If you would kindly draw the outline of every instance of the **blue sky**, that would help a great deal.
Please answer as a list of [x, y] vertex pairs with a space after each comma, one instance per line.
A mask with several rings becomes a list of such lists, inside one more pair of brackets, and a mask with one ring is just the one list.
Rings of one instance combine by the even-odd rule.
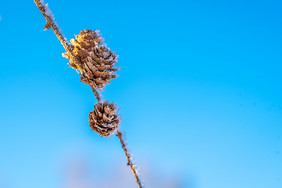
[[[175, 178], [186, 188], [251, 188], [280, 188], [282, 184], [282, 45], [282, 3], [276, 0], [242, 1], [203, 0], [197, 1], [184, 0], [164, 1], [155, 0], [133, 1], [124, 0], [120, 1], [64, 1], [46, 0], [65, 36], [70, 39], [82, 29], [100, 30], [108, 46], [119, 55], [118, 65], [121, 69], [119, 76], [108, 85], [103, 93], [104, 99], [115, 102], [120, 108], [122, 119], [122, 128], [126, 133], [129, 145], [142, 174], [146, 168], [155, 173], [159, 179]], [[79, 81], [79, 75], [67, 65], [68, 61], [60, 55], [65, 51], [52, 31], [43, 31], [45, 21], [33, 1], [0, 1], [0, 63], [1, 67], [0, 80], [1, 91], [0, 96], [0, 188], [39, 188], [62, 187], [64, 167], [73, 158], [84, 158], [98, 177], [113, 171], [114, 166], [126, 164], [125, 158], [116, 136], [109, 139], [101, 138], [88, 127], [88, 115], [96, 101], [89, 87]]]

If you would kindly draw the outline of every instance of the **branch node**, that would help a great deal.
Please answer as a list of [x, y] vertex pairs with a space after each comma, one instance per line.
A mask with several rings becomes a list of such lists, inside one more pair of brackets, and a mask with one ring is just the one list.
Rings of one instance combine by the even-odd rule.
[[49, 23], [47, 22], [43, 30], [45, 31], [46, 30], [50, 29], [51, 27]]

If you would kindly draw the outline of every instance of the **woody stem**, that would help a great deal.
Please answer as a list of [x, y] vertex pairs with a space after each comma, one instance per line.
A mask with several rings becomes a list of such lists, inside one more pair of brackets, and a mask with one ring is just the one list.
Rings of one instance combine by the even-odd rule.
[[41, 0], [34, 0], [34, 1], [38, 8], [41, 12], [45, 19], [46, 19], [47, 23], [45, 27], [46, 29], [51, 28], [53, 28], [52, 29], [59, 40], [65, 49], [71, 56], [79, 70], [83, 73], [80, 65], [81, 65], [80, 61], [78, 60], [72, 51], [72, 49], [71, 45], [64, 36], [63, 34], [55, 23], [51, 16], [51, 12], [47, 5], [42, 4]]
[[96, 89], [91, 85], [90, 86], [99, 104], [100, 101], [101, 103], [101, 99], [100, 95]]
[[133, 173], [135, 177], [136, 181], [138, 184], [140, 188], [143, 188], [140, 178], [137, 172], [137, 170], [135, 166], [132, 161], [131, 155], [128, 151], [127, 145], [125, 144], [125, 140], [124, 136], [122, 132], [118, 131], [116, 134], [118, 137], [121, 143], [123, 149], [127, 158], [127, 162], [128, 161], [127, 165], [130, 166]]
[[[47, 22], [45, 29], [47, 29], [52, 28], [52, 29], [59, 40], [67, 52], [71, 55], [73, 62], [78, 68], [81, 72], [81, 74], [83, 73], [80, 62], [77, 58], [72, 51], [72, 45], [69, 43], [52, 18], [50, 9], [46, 5], [42, 4], [41, 0], [34, 0], [35, 3]], [[140, 188], [143, 188], [142, 185], [140, 178], [137, 173], [137, 170], [132, 161], [132, 159], [129, 152], [124, 140], [125, 140], [123, 133], [122, 134], [119, 130], [116, 135], [117, 135], [120, 141], [128, 161], [127, 165], [130, 166], [133, 173]], [[90, 86], [98, 102], [102, 101], [101, 100], [100, 94], [98, 92], [93, 86]]]

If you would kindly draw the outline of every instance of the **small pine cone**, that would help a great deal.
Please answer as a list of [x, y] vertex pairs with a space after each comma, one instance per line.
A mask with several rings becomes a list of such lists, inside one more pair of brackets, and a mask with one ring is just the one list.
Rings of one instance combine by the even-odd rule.
[[[70, 39], [73, 46], [73, 51], [75, 55], [81, 63], [83, 72], [81, 74], [81, 81], [87, 84], [92, 86], [96, 89], [102, 89], [105, 85], [110, 83], [109, 79], [113, 79], [117, 77], [113, 73], [119, 69], [113, 67], [117, 62], [118, 56], [109, 49], [105, 44], [101, 44], [102, 38], [97, 31], [87, 30], [83, 31], [80, 31], [80, 35], [76, 35], [74, 39]], [[75, 64], [71, 62], [71, 56], [67, 52], [62, 55], [70, 60], [70, 66], [75, 69], [78, 69]]]
[[120, 116], [116, 115], [117, 107], [112, 103], [105, 102], [101, 103], [98, 103], [94, 105], [94, 111], [90, 112], [89, 115], [89, 121], [91, 129], [95, 131], [97, 133], [102, 136], [108, 137], [113, 134], [115, 134], [119, 127], [119, 121], [120, 123], [119, 117]]

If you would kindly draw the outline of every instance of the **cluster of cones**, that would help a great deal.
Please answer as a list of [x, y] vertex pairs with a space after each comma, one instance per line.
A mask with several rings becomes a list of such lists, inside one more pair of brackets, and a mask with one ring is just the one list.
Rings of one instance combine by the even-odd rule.
[[[71, 39], [72, 51], [77, 59], [79, 60], [80, 64], [76, 64], [72, 56], [67, 52], [62, 55], [70, 60], [69, 65], [75, 69], [80, 70], [81, 76], [81, 81], [90, 86], [96, 90], [100, 90], [104, 88], [106, 84], [109, 84], [111, 79], [118, 77], [115, 73], [118, 69], [113, 67], [117, 62], [118, 56], [107, 47], [106, 44], [102, 44], [103, 40], [101, 36], [98, 31], [89, 30], [80, 31], [80, 34], [75, 36], [75, 39]], [[120, 120], [118, 115], [116, 115], [117, 107], [112, 103], [106, 102], [102, 102], [98, 101], [98, 103], [94, 105], [94, 111], [90, 112], [89, 117], [89, 121], [91, 129], [97, 133], [102, 136], [108, 137], [113, 134], [116, 133], [119, 127]]]

